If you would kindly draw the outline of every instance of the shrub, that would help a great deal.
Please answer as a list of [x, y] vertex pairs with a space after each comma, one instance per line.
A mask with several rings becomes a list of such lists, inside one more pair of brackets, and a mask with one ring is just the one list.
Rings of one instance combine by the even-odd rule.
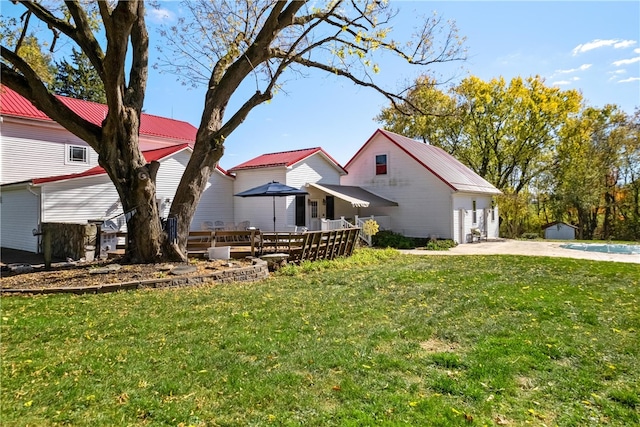
[[450, 239], [440, 239], [436, 240], [430, 240], [425, 247], [425, 249], [430, 250], [447, 250], [456, 246], [458, 246], [456, 242]]
[[385, 247], [400, 249], [412, 249], [418, 247], [424, 248], [428, 250], [446, 250], [458, 245], [455, 241], [448, 239], [438, 239], [416, 238], [407, 237], [401, 234], [390, 231], [381, 231], [372, 237], [373, 246], [387, 248]]
[[399, 249], [410, 249], [415, 247], [415, 243], [412, 239], [395, 232], [385, 230], [379, 232], [373, 236], [372, 241], [373, 245], [377, 247], [389, 247]]

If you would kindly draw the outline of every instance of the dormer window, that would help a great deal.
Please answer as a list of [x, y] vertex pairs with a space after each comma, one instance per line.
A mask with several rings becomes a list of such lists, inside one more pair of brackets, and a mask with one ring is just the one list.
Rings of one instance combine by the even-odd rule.
[[385, 154], [380, 154], [375, 156], [376, 175], [386, 175], [387, 173], [387, 155]]
[[67, 153], [66, 162], [69, 164], [89, 164], [89, 157], [88, 150], [86, 146], [71, 145], [67, 145]]

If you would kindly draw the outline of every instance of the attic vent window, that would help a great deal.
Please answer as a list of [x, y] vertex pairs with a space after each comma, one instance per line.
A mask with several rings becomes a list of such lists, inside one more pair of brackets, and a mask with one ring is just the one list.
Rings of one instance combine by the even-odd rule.
[[382, 154], [380, 155], [376, 155], [375, 157], [376, 175], [386, 175], [387, 173], [387, 156], [386, 154]]
[[89, 163], [87, 147], [83, 146], [69, 145], [67, 147], [67, 163], [78, 164], [87, 164]]

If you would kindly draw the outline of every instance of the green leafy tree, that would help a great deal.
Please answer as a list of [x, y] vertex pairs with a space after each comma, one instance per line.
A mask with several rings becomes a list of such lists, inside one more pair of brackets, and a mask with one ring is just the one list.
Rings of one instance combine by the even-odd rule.
[[72, 65], [65, 58], [56, 64], [57, 72], [50, 87], [55, 93], [73, 98], [96, 102], [105, 104], [107, 102], [104, 87], [101, 80], [95, 69], [86, 55], [74, 47], [72, 50]]
[[[374, 58], [382, 51], [395, 55], [411, 64], [426, 68], [436, 64], [464, 58], [464, 51], [457, 37], [455, 29], [434, 18], [423, 20], [412, 41], [401, 43], [389, 38], [395, 13], [387, 3], [375, 0], [359, 2], [338, 0], [324, 4], [296, 1], [195, 1], [182, 4], [193, 15], [164, 30], [166, 48], [161, 65], [190, 81], [207, 84], [202, 114], [192, 154], [181, 179], [169, 212], [177, 219], [178, 243], [170, 242], [163, 231], [155, 201], [158, 162], [147, 164], [140, 150], [138, 139], [141, 113], [147, 84], [149, 49], [149, 38], [145, 21], [145, 3], [141, 0], [109, 2], [102, 1], [92, 4], [70, 0], [52, 10], [37, 2], [17, 1], [32, 15], [69, 41], [87, 56], [103, 84], [109, 109], [102, 126], [88, 123], [64, 105], [48, 91], [41, 75], [17, 52], [5, 45], [1, 47], [3, 83], [19, 93], [54, 120], [88, 143], [99, 154], [99, 163], [107, 172], [118, 192], [124, 211], [129, 213], [127, 258], [134, 262], [155, 262], [166, 259], [183, 260], [190, 223], [204, 189], [224, 151], [225, 140], [247, 117], [254, 107], [270, 100], [287, 79], [301, 75], [305, 69], [316, 69], [348, 79], [354, 83], [377, 91], [395, 104], [404, 101], [403, 97], [376, 84], [373, 78], [378, 68]], [[244, 81], [255, 83], [256, 90], [246, 96], [238, 89]], [[235, 94], [240, 102], [237, 110], [229, 111], [230, 100]], [[97, 10], [102, 28], [96, 32], [93, 14]]]
[[622, 129], [622, 147], [620, 152], [621, 156], [619, 179], [619, 183], [620, 187], [617, 201], [619, 216], [614, 217], [617, 221], [617, 237], [621, 239], [632, 240], [640, 240], [640, 109], [636, 109], [635, 113], [631, 116], [627, 117], [626, 123]]
[[408, 96], [412, 103], [386, 109], [377, 117], [387, 128], [441, 147], [500, 189], [517, 193], [528, 187], [531, 181], [549, 166], [558, 131], [569, 117], [578, 113], [582, 99], [579, 93], [545, 86], [544, 82], [538, 77], [512, 79], [508, 84], [502, 77], [486, 82], [474, 76], [465, 79], [446, 93], [437, 89], [433, 83], [423, 78], [417, 82], [416, 87]]
[[[639, 210], [637, 206], [638, 170], [637, 160], [640, 156], [638, 148], [638, 133], [630, 118], [614, 105], [608, 105], [603, 108], [590, 107], [585, 109], [580, 116], [570, 121], [560, 134], [560, 139], [554, 163], [553, 177], [554, 185], [552, 190], [556, 217], [562, 218], [567, 216], [578, 225], [582, 238], [589, 239], [596, 237], [607, 239], [630, 233], [616, 232], [615, 228], [628, 224], [634, 224]], [[628, 217], [629, 223], [619, 221]], [[631, 236], [635, 227], [631, 225]]]
[[[0, 21], [0, 44], [15, 51], [41, 78], [46, 85], [50, 85], [53, 82], [55, 73], [55, 67], [52, 62], [52, 54], [44, 52], [47, 46], [45, 42], [41, 44], [36, 36], [32, 33], [27, 33], [25, 26], [20, 26], [15, 18], [5, 19]], [[8, 62], [6, 66], [11, 66]]]

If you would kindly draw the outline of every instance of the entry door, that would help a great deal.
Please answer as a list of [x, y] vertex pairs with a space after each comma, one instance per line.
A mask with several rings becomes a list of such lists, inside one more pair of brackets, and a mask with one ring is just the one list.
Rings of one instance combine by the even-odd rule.
[[459, 226], [459, 233], [458, 231], [459, 236], [458, 243], [461, 244], [466, 243], [465, 226], [465, 210], [461, 208], [458, 212], [459, 212], [459, 220], [458, 218]]
[[316, 199], [310, 199], [309, 203], [310, 227], [311, 230], [320, 230], [319, 204], [319, 201]]

